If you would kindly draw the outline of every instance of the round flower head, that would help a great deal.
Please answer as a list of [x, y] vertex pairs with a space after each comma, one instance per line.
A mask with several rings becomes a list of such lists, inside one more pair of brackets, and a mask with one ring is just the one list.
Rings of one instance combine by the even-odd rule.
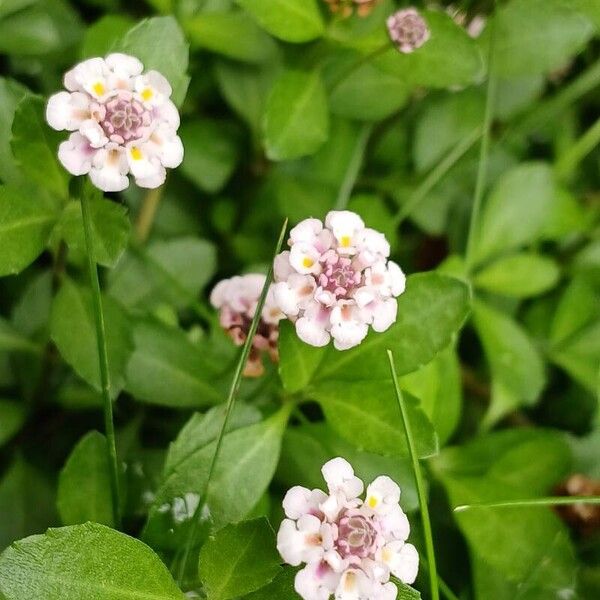
[[[249, 274], [224, 280], [218, 283], [213, 290], [210, 297], [211, 304], [219, 310], [220, 324], [237, 346], [241, 346], [246, 341], [250, 328], [265, 281], [265, 276], [260, 274]], [[272, 287], [268, 292], [261, 316], [244, 373], [247, 377], [257, 377], [263, 374], [264, 368], [262, 361], [262, 353], [267, 352], [273, 362], [278, 362], [277, 342], [279, 333], [278, 323], [284, 316], [274, 303]]]
[[293, 566], [306, 565], [295, 577], [295, 590], [305, 600], [327, 600], [333, 595], [340, 600], [395, 600], [398, 588], [390, 580], [391, 574], [407, 584], [414, 583], [418, 570], [419, 556], [414, 546], [406, 542], [410, 531], [408, 519], [399, 505], [400, 489], [389, 477], [379, 476], [368, 486], [365, 499], [360, 498], [364, 488], [363, 482], [355, 476], [351, 465], [342, 458], [335, 458], [324, 465], [322, 471], [329, 492], [311, 490], [298, 486], [290, 489], [284, 498], [283, 505], [286, 517], [281, 524], [277, 538], [277, 547], [284, 561]]
[[351, 15], [355, 12], [360, 17], [367, 17], [381, 0], [325, 0], [333, 14], [339, 14], [343, 17], [347, 17]]
[[67, 140], [59, 145], [58, 158], [67, 170], [74, 175], [88, 174], [95, 186], [106, 192], [122, 191], [129, 186], [129, 172], [140, 187], [155, 188], [164, 182], [167, 168], [177, 167], [183, 160], [183, 145], [176, 132], [179, 126], [179, 113], [170, 98], [172, 90], [167, 80], [157, 71], [143, 72], [143, 65], [137, 58], [116, 52], [104, 58], [91, 58], [80, 63], [64, 75], [65, 90], [50, 96], [46, 110], [46, 118], [51, 128], [72, 132]]
[[387, 26], [390, 38], [401, 53], [410, 53], [424, 45], [430, 39], [430, 31], [426, 22], [420, 14], [415, 8], [408, 8], [396, 12], [387, 19]]
[[390, 248], [384, 235], [366, 227], [358, 215], [349, 211], [331, 211], [327, 216], [324, 225], [319, 219], [305, 219], [290, 231], [289, 249], [277, 256], [274, 266], [275, 282], [273, 287], [274, 299], [281, 311], [295, 323], [298, 336], [305, 342], [314, 346], [326, 346], [333, 337], [335, 347], [341, 351], [359, 345], [367, 334], [370, 326], [377, 332], [385, 331], [395, 322], [397, 314], [397, 297], [404, 291], [405, 277], [398, 265], [388, 259]]

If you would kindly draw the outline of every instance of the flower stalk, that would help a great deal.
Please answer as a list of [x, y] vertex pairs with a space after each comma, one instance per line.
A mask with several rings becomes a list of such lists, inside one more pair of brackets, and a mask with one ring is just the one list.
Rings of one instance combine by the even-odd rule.
[[118, 467], [112, 404], [110, 389], [110, 378], [107, 347], [105, 325], [97, 266], [94, 253], [92, 223], [89, 203], [90, 196], [84, 185], [81, 195], [81, 205], [87, 260], [91, 285], [93, 309], [95, 322], [101, 389], [103, 404], [105, 430], [107, 445], [107, 458], [110, 475], [111, 494], [114, 525], [119, 529], [121, 525], [121, 518], [119, 484], [119, 471]]

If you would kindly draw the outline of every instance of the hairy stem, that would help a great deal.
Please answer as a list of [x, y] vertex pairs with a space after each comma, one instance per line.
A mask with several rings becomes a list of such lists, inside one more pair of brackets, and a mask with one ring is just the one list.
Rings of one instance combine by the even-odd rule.
[[[194, 548], [199, 524], [205, 510], [208, 493], [223, 442], [227, 425], [235, 403], [241, 382], [243, 372], [252, 347], [252, 343], [259, 324], [262, 312], [273, 276], [273, 260], [270, 265], [248, 334], [238, 360], [227, 398], [224, 418], [217, 439], [214, 453], [211, 460], [206, 481], [196, 510], [193, 516], [191, 525], [180, 564], [178, 579], [181, 586], [192, 549]], [[280, 252], [288, 224], [287, 218], [282, 227], [277, 243], [274, 256]]]
[[112, 402], [110, 392], [110, 380], [105, 325], [97, 266], [94, 254], [92, 225], [88, 194], [84, 188], [81, 195], [81, 205], [88, 266], [91, 286], [98, 354], [99, 368], [104, 415], [104, 421], [107, 444], [107, 458], [110, 474], [111, 494], [114, 524], [116, 528], [121, 528], [121, 519], [119, 485], [118, 467], [113, 416]]
[[433, 540], [432, 530], [426, 496], [423, 476], [416, 449], [411, 426], [401, 390], [399, 384], [394, 362], [393, 354], [391, 350], [387, 350], [388, 359], [395, 392], [401, 416], [415, 478], [423, 527], [429, 575], [431, 595], [432, 600], [439, 600], [439, 586]]

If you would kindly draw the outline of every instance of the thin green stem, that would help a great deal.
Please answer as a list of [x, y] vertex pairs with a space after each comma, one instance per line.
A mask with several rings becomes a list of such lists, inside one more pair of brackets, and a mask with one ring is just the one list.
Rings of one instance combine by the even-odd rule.
[[97, 266], [95, 259], [93, 243], [92, 221], [90, 212], [88, 191], [84, 188], [81, 195], [81, 210], [82, 214], [88, 266], [91, 286], [98, 354], [101, 389], [103, 401], [104, 421], [107, 444], [107, 457], [110, 475], [111, 494], [114, 523], [116, 528], [121, 528], [121, 519], [119, 485], [118, 467], [113, 416], [112, 402], [110, 392], [110, 380], [105, 325]]
[[[196, 510], [193, 516], [191, 525], [180, 564], [178, 576], [178, 582], [182, 583], [191, 552], [195, 544], [199, 524], [206, 507], [206, 502], [211, 482], [222, 446], [226, 430], [237, 396], [241, 382], [243, 372], [252, 347], [252, 343], [259, 324], [262, 312], [273, 276], [273, 260], [270, 266], [265, 281], [246, 340], [240, 354], [226, 401], [225, 415], [218, 435], [213, 455], [210, 464], [206, 481]], [[287, 218], [282, 227], [275, 250], [274, 257], [280, 252], [288, 224]]]
[[332, 94], [337, 88], [343, 82], [358, 69], [389, 50], [393, 47], [389, 41], [383, 45], [375, 49], [369, 53], [362, 56], [348, 67], [347, 69], [342, 71], [340, 75], [332, 82], [329, 88], [329, 93]]
[[150, 189], [143, 198], [142, 203], [135, 226], [135, 235], [138, 242], [145, 243], [150, 235], [154, 221], [155, 216], [162, 198], [165, 187], [165, 183], [157, 188]]
[[549, 99], [539, 104], [505, 132], [502, 139], [512, 139], [520, 135], [526, 135], [551, 122], [574, 102], [600, 85], [600, 61], [599, 59], [574, 80]]
[[490, 28], [488, 58], [488, 77], [486, 93], [486, 101], [479, 160], [475, 190], [468, 235], [465, 260], [468, 273], [472, 266], [476, 237], [478, 233], [479, 217], [486, 181], [490, 144], [490, 135], [493, 112], [494, 99], [496, 95], [497, 80], [494, 69], [495, 25], [493, 18], [490, 22]]
[[416, 449], [408, 414], [400, 388], [394, 362], [393, 354], [391, 350], [387, 350], [388, 359], [396, 396], [401, 415], [410, 457], [412, 463], [418, 495], [424, 535], [432, 600], [439, 600], [439, 586], [433, 540], [432, 530], [426, 496], [423, 476]]
[[567, 505], [581, 504], [600, 505], [600, 496], [589, 496], [573, 497], [560, 496], [558, 497], [550, 497], [527, 499], [496, 502], [484, 503], [478, 503], [456, 506], [453, 512], [464, 512], [468, 510], [482, 508], [499, 508], [522, 507], [541, 507]]
[[346, 170], [344, 178], [340, 187], [335, 205], [335, 210], [344, 210], [347, 206], [351, 194], [355, 184], [362, 165], [368, 140], [372, 132], [373, 128], [373, 124], [365, 124], [360, 131], [351, 157]]
[[482, 129], [478, 127], [467, 136], [458, 142], [451, 152], [444, 157], [429, 173], [427, 176], [412, 193], [396, 214], [394, 218], [394, 226], [399, 227], [404, 220], [409, 216], [415, 208], [451, 169], [474, 145], [481, 136]]
[[600, 142], [600, 117], [559, 159], [555, 166], [555, 172], [558, 178], [563, 180], [569, 178], [573, 173], [583, 158], [587, 156]]

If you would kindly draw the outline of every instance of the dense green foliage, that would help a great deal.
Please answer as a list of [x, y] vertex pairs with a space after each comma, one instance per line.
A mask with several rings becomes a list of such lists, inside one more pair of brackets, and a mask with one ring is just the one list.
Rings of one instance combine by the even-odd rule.
[[[524, 0], [452, 2], [465, 21], [419, 0], [432, 38], [413, 54], [402, 54], [389, 43], [384, 20], [405, 1], [380, 0], [368, 16], [334, 17], [322, 0], [8, 0], [0, 3], [0, 549], [0, 599], [70, 600], [179, 599], [191, 591], [209, 599], [291, 600], [294, 569], [281, 566], [273, 537], [282, 517], [281, 497], [293, 484], [321, 488], [320, 466], [335, 455], [347, 458], [366, 481], [384, 472], [399, 482], [412, 525], [411, 539], [424, 557], [415, 481], [385, 352], [392, 349], [427, 486], [439, 575], [458, 596], [478, 600], [592, 599], [600, 597], [600, 530], [580, 534], [548, 507], [483, 508], [454, 513], [457, 505], [551, 496], [574, 472], [600, 480], [600, 361], [600, 83], [600, 0]], [[281, 225], [347, 207], [388, 237], [394, 258], [409, 275], [395, 324], [385, 333], [372, 332], [360, 346], [345, 352], [306, 346], [287, 321], [281, 325], [278, 362], [257, 379], [244, 379], [220, 446], [225, 403], [239, 352], [221, 330], [207, 296], [216, 281], [242, 272], [267, 272]], [[62, 73], [80, 60], [112, 51], [131, 53], [169, 78], [181, 115], [185, 160], [158, 191], [129, 187], [124, 193], [89, 196], [95, 255], [100, 271], [119, 464], [123, 527], [117, 532], [111, 502], [94, 313], [80, 203], [83, 188], [58, 162], [55, 149], [62, 138], [44, 122], [44, 99], [61, 88]], [[428, 598], [427, 569], [423, 564], [414, 590], [404, 585], [399, 598]], [[471, 38], [464, 25], [479, 15], [487, 20], [481, 36]], [[194, 515], [205, 492], [204, 512]]]

